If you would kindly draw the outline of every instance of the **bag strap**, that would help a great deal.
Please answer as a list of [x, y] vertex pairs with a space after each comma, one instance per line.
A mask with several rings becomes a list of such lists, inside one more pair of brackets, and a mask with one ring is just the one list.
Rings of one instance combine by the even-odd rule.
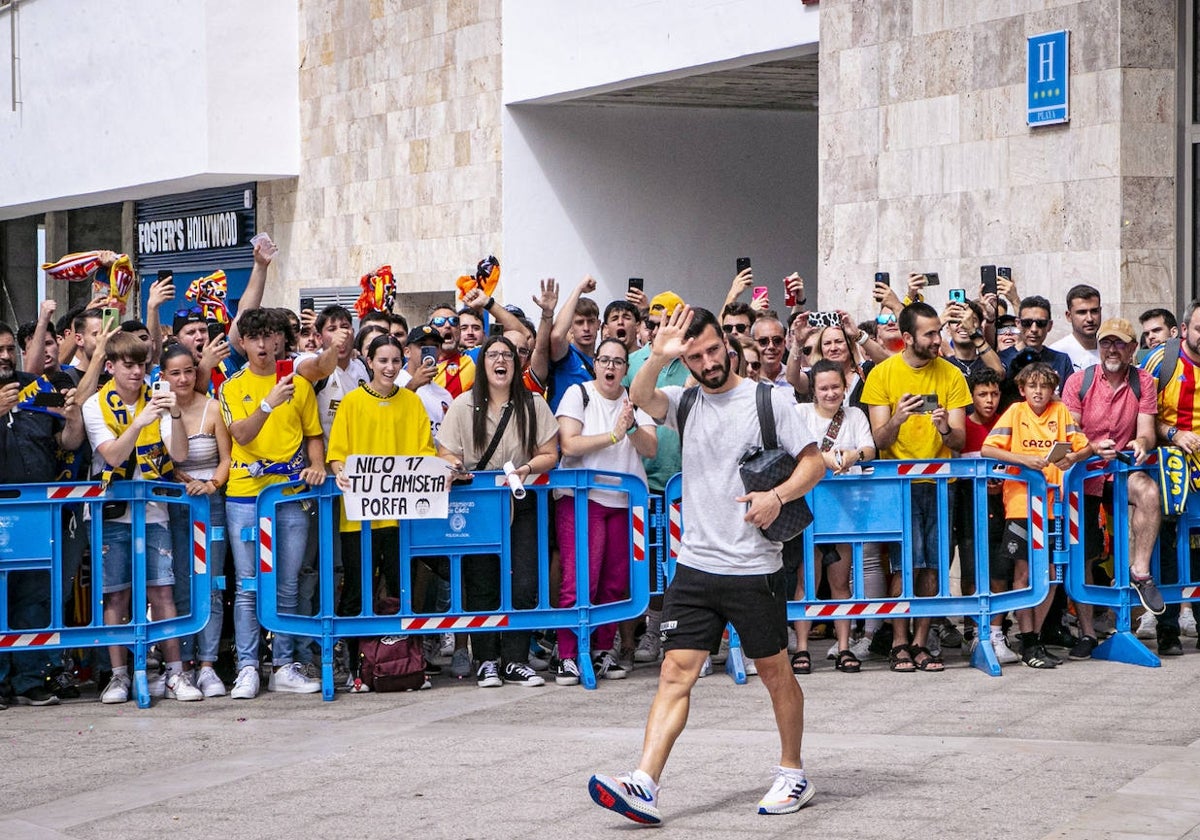
[[582, 399], [583, 409], [587, 409], [590, 401], [590, 397], [587, 389], [585, 383], [576, 383], [580, 391]]
[[505, 430], [512, 413], [512, 403], [508, 402], [504, 407], [495, 432], [485, 452], [477, 464], [474, 469], [482, 472], [487, 469], [487, 464], [494, 453]]
[[698, 396], [699, 386], [694, 386], [686, 388], [681, 396], [677, 411], [677, 424], [680, 440], [682, 445], [684, 429], [687, 419], [694, 404]]
[[1164, 344], [1164, 354], [1161, 361], [1157, 378], [1157, 393], [1161, 394], [1171, 380], [1180, 355], [1180, 338], [1170, 338]]
[[845, 418], [845, 413], [844, 408], [839, 406], [826, 431], [819, 448], [823, 453], [831, 450], [836, 441]]
[[774, 386], [768, 383], [759, 383], [756, 392], [756, 403], [764, 450], [772, 450], [778, 448], [775, 419], [771, 396]]
[[1086, 395], [1090, 390], [1094, 382], [1096, 371], [1096, 365], [1092, 365], [1085, 369], [1081, 383], [1078, 396], [1080, 401], [1081, 409]]
[[[1079, 392], [1081, 410], [1087, 393], [1089, 393], [1094, 383], [1098, 365], [1092, 365], [1085, 369]], [[1130, 365], [1127, 371], [1127, 382], [1136, 400], [1140, 402], [1141, 396], [1141, 387], [1138, 372], [1139, 368], [1135, 365]]]

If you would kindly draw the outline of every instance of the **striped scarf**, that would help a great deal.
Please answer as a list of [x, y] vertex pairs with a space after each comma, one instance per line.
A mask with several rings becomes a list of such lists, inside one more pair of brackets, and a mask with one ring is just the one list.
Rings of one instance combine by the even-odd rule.
[[[126, 474], [130, 462], [135, 460], [142, 478], [151, 479], [174, 480], [174, 467], [161, 436], [160, 422], [155, 422], [142, 429], [135, 444], [132, 458], [117, 466], [106, 464], [100, 481], [106, 485], [112, 481], [127, 480], [133, 477]], [[143, 386], [138, 401], [131, 411], [117, 392], [114, 381], [110, 381], [99, 390], [98, 399], [102, 416], [108, 429], [118, 438], [131, 425], [136, 414], [147, 409], [151, 394], [149, 386]]]

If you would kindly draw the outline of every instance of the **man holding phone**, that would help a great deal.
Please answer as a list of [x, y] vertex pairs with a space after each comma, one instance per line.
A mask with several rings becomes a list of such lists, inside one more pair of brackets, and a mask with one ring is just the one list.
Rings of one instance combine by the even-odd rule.
[[[965, 443], [965, 407], [972, 402], [965, 378], [955, 366], [941, 357], [941, 323], [936, 310], [921, 301], [903, 307], [897, 320], [905, 349], [875, 366], [863, 387], [862, 402], [868, 406], [873, 435], [882, 458], [908, 460], [951, 458]], [[915, 481], [911, 486], [914, 583], [916, 596], [932, 596], [938, 592], [938, 507], [936, 483]], [[893, 672], [944, 671], [940, 658], [933, 656], [925, 645], [931, 622], [928, 617], [915, 620], [912, 647], [908, 645], [908, 619], [893, 620], [894, 644], [889, 656]], [[893, 552], [890, 595], [899, 596], [902, 591], [901, 558]], [[948, 521], [953, 522], [953, 499], [951, 495]]]
[[428, 325], [420, 325], [408, 333], [405, 349], [406, 367], [396, 376], [395, 385], [414, 391], [420, 398], [431, 421], [431, 432], [435, 442], [446, 411], [454, 398], [449, 391], [436, 383], [434, 378], [443, 338], [439, 331]]

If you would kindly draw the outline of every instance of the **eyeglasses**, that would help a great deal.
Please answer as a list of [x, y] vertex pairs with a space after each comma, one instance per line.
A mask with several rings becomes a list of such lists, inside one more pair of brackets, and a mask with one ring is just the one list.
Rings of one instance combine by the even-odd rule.
[[816, 349], [812, 346], [806, 346], [802, 348], [802, 353], [806, 355], [810, 354]]
[[896, 321], [896, 315], [892, 313], [888, 313], [886, 314], [882, 313], [877, 315], [875, 319], [877, 324], [881, 325], [894, 324]]
[[431, 319], [430, 324], [435, 327], [441, 327], [448, 324], [452, 327], [458, 327], [460, 323], [458, 316], [439, 316]]
[[531, 351], [527, 348], [518, 348], [517, 352], [520, 356], [524, 357], [528, 357]]
[[661, 322], [646, 320], [647, 328], [649, 332], [653, 332], [661, 327]]
[[1050, 323], [1049, 319], [1033, 318], [1022, 318], [1020, 321], [1021, 326], [1027, 329], [1035, 326], [1039, 329], [1046, 329]]
[[750, 325], [738, 323], [728, 323], [722, 325], [722, 330], [727, 334], [735, 332], [742, 333], [746, 333]]
[[756, 342], [759, 347], [764, 349], [770, 346], [780, 346], [784, 345], [786, 338], [783, 336], [774, 335], [776, 336], [766, 336], [755, 339]]
[[747, 361], [747, 368], [751, 370], [757, 370], [761, 368], [761, 362], [757, 361]]
[[505, 350], [492, 350], [485, 353], [485, 358], [490, 361], [509, 361], [513, 360], [514, 356], [512, 352]]
[[1122, 340], [1111, 338], [1104, 338], [1099, 340], [1099, 346], [1105, 348], [1111, 348], [1119, 350], [1125, 349], [1131, 343]]
[[602, 356], [600, 357], [596, 357], [595, 362], [598, 365], [608, 367], [621, 367], [627, 364], [626, 360], [621, 358], [615, 357]]

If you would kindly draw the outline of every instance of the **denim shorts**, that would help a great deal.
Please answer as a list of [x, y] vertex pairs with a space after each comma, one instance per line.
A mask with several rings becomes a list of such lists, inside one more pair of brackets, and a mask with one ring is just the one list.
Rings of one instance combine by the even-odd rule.
[[[102, 569], [102, 584], [104, 594], [130, 589], [132, 582], [132, 525], [124, 523], [105, 522], [103, 526]], [[168, 527], [162, 524], [147, 524], [145, 533], [146, 579], [148, 587], [174, 585], [171, 536]]]

